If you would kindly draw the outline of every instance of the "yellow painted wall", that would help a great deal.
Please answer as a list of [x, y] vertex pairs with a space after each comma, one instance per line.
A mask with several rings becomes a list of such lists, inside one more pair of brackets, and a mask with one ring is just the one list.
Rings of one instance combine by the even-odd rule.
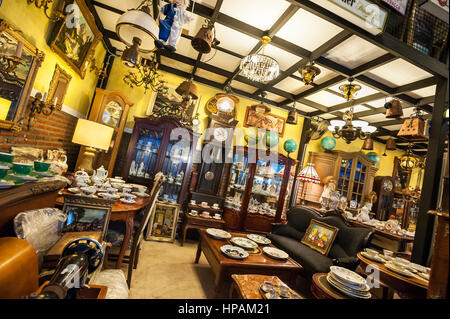
[[[125, 85], [123, 81], [123, 77], [130, 69], [124, 66], [120, 59], [116, 58], [113, 65], [106, 89], [109, 90], [120, 90], [135, 104], [131, 109], [127, 121], [126, 128], [132, 128], [134, 124], [134, 116], [142, 117], [146, 116], [147, 109], [151, 100], [152, 92], [144, 93], [144, 88], [131, 88]], [[205, 111], [205, 105], [207, 101], [221, 91], [215, 88], [200, 83], [196, 83], [200, 97], [198, 112], [199, 112], [199, 118], [202, 123], [202, 131], [207, 127], [207, 115]], [[299, 116], [297, 125], [286, 124], [284, 135], [280, 140], [279, 145], [279, 152], [285, 155], [287, 154], [283, 149], [284, 142], [289, 139], [294, 139], [299, 144], [301, 132], [303, 124], [303, 118]], [[237, 126], [246, 130], [243, 126], [247, 106], [253, 105], [259, 102], [241, 96], [237, 96], [240, 100], [236, 108], [236, 118], [239, 122]], [[165, 72], [159, 71], [163, 77], [168, 83], [169, 86], [176, 88], [185, 79], [181, 77]], [[271, 106], [272, 113], [287, 118], [287, 111]], [[292, 159], [297, 157], [298, 149], [289, 155]]]
[[[387, 156], [381, 156], [386, 148], [384, 144], [374, 141], [374, 151], [362, 151], [365, 153], [374, 152], [378, 153], [381, 157], [380, 162], [376, 166], [378, 169], [376, 176], [392, 176], [393, 169], [394, 165], [394, 158], [397, 156], [401, 156], [406, 153], [401, 150], [390, 151], [386, 151]], [[358, 139], [348, 144], [344, 140], [340, 138], [336, 140], [336, 146], [333, 150], [339, 150], [349, 152], [360, 152], [364, 141]], [[321, 152], [325, 151], [320, 146], [322, 138], [332, 136], [331, 132], [327, 132], [321, 138], [317, 140], [313, 140], [308, 144], [307, 149], [306, 156], [310, 152]], [[308, 158], [309, 157], [305, 157], [305, 164]]]
[[[46, 17], [42, 9], [35, 8], [34, 4], [28, 5], [26, 1], [12, 0], [4, 1], [0, 9], [0, 18], [6, 20], [13, 28], [22, 32], [25, 38], [39, 49], [45, 53], [45, 58], [41, 67], [39, 68], [33, 88], [41, 92], [48, 92], [49, 87], [55, 68], [56, 63], [71, 75], [72, 77], [64, 102], [64, 105], [84, 115], [87, 115], [97, 82], [97, 78], [93, 72], [92, 73], [87, 69], [85, 78], [83, 79], [58, 55], [52, 51], [46, 40], [52, 31], [52, 24]], [[95, 55], [97, 66], [102, 63], [106, 52], [101, 42], [96, 48]]]

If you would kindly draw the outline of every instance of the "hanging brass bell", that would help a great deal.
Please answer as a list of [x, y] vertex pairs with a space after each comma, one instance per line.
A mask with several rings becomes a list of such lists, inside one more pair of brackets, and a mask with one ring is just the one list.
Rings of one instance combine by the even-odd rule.
[[371, 150], [375, 149], [373, 147], [374, 143], [372, 139], [372, 138], [368, 137], [370, 138], [365, 139], [362, 147], [363, 150]]
[[212, 47], [221, 44], [219, 43], [221, 42], [214, 38], [213, 33], [214, 25], [209, 21], [207, 21], [206, 25], [203, 25], [200, 29], [195, 37], [191, 40], [191, 44], [193, 48], [203, 54], [207, 54], [211, 51]]
[[189, 97], [195, 100], [198, 99], [198, 91], [197, 86], [191, 81], [193, 80], [187, 80], [183, 82], [177, 87], [175, 91], [184, 98], [185, 97]]
[[403, 112], [401, 104], [399, 100], [395, 99], [391, 100], [393, 101], [387, 102], [392, 106], [386, 110], [386, 118], [399, 118], [403, 116]]
[[396, 144], [395, 139], [391, 138], [389, 138], [386, 142], [386, 150], [396, 150]]

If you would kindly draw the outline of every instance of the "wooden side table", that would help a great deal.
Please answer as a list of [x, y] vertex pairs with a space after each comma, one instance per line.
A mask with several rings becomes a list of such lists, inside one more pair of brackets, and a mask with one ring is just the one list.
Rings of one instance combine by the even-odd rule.
[[341, 293], [327, 282], [327, 273], [317, 273], [312, 276], [311, 292], [315, 298], [320, 299], [349, 299], [351, 298]]
[[294, 291], [290, 288], [276, 276], [258, 275], [254, 274], [244, 275], [233, 274], [232, 277], [233, 281], [230, 288], [229, 295], [230, 300], [235, 296], [240, 299], [264, 299], [260, 292], [259, 288], [263, 283], [264, 281], [268, 281], [275, 285], [283, 285], [288, 287], [291, 293], [294, 293], [298, 295], [303, 299], [303, 297]]
[[222, 219], [206, 218], [198, 216], [192, 216], [187, 213], [184, 216], [182, 227], [182, 232], [181, 245], [182, 247], [186, 238], [187, 230], [193, 228], [198, 229], [215, 228], [224, 229], [225, 225], [225, 221]]

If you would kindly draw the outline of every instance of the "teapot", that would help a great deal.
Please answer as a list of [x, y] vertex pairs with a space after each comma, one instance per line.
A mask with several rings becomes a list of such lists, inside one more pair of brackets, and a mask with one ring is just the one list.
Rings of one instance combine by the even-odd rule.
[[93, 180], [95, 184], [101, 184], [106, 180], [108, 176], [108, 171], [104, 168], [103, 164], [102, 166], [93, 172], [92, 180]]
[[79, 170], [80, 171], [75, 172], [75, 179], [77, 186], [85, 186], [91, 181], [89, 176], [87, 172], [83, 169]]
[[50, 170], [54, 171], [61, 175], [66, 172], [67, 172], [68, 168], [67, 161], [67, 156], [65, 151], [63, 150], [47, 150], [47, 158], [46, 162], [47, 162], [51, 163]]

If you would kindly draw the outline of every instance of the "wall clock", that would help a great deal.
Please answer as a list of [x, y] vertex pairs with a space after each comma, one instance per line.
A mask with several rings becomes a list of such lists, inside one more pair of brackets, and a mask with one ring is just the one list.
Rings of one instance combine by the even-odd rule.
[[224, 142], [228, 137], [228, 131], [226, 128], [220, 127], [218, 127], [214, 129], [214, 134], [213, 134], [215, 139], [220, 142]]
[[383, 185], [383, 187], [384, 191], [389, 192], [391, 192], [393, 188], [393, 184], [391, 180], [384, 180]]

